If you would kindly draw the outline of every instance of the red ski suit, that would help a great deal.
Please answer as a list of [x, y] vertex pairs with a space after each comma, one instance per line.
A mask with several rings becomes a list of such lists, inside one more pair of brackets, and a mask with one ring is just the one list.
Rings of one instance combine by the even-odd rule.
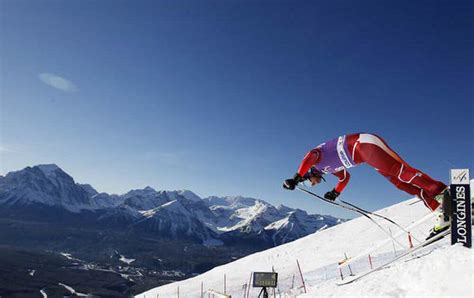
[[[398, 188], [412, 195], [415, 195], [421, 198], [429, 209], [435, 210], [440, 204], [433, 198], [442, 192], [447, 186], [443, 183], [435, 180], [424, 173], [410, 166], [398, 155], [379, 137], [373, 134], [363, 133], [345, 135], [345, 140], [350, 157], [356, 166], [357, 165], [365, 162], [374, 168]], [[297, 173], [303, 177], [311, 167], [321, 162], [325, 158], [318, 147], [308, 152], [301, 163]], [[341, 192], [346, 186], [350, 179], [350, 175], [345, 166], [342, 170], [332, 173], [339, 178], [339, 182], [335, 188], [336, 192]]]

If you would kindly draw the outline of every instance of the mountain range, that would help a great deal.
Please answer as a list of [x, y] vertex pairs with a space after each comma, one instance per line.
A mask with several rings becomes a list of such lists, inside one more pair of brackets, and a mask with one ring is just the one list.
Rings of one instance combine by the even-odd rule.
[[[175, 239], [183, 237], [193, 239], [207, 245], [220, 245], [227, 241], [232, 242], [241, 237], [278, 245], [300, 238], [323, 228], [337, 224], [342, 221], [331, 216], [311, 215], [302, 210], [290, 208], [282, 205], [275, 207], [263, 200], [241, 197], [213, 197], [201, 198], [190, 190], [172, 191], [157, 191], [151, 187], [133, 190], [121, 195], [116, 195], [97, 192], [90, 184], [79, 184], [59, 167], [53, 164], [28, 167], [19, 171], [11, 172], [4, 176], [0, 176], [0, 205], [4, 215], [41, 218], [54, 221], [60, 213], [63, 220], [68, 215], [77, 218], [83, 213], [88, 221], [92, 219], [99, 224], [112, 226], [114, 225], [132, 227]], [[57, 216], [51, 217], [51, 209]]]

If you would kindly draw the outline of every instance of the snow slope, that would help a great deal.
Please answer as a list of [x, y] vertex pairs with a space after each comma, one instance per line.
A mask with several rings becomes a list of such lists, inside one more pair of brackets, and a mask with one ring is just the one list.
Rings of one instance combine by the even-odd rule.
[[[224, 293], [224, 275], [226, 282], [226, 293], [236, 297], [244, 297], [251, 272], [275, 270], [279, 275], [276, 297], [280, 297], [359, 296], [419, 297], [454, 296], [473, 297], [473, 251], [460, 246], [450, 246], [450, 239], [444, 239], [432, 247], [424, 249], [414, 256], [410, 256], [389, 267], [374, 273], [361, 280], [345, 286], [337, 286], [336, 282], [340, 280], [340, 274], [337, 262], [343, 260], [346, 253], [350, 258], [367, 251], [367, 255], [350, 265], [355, 273], [369, 269], [368, 250], [386, 239], [386, 234], [363, 216], [336, 226], [315, 233], [295, 241], [261, 252], [246, 257], [216, 268], [193, 278], [159, 287], [136, 296], [138, 297], [177, 297], [178, 287], [180, 297], [201, 297], [201, 283], [204, 291], [210, 289]], [[420, 200], [414, 198], [378, 211], [379, 215], [386, 215], [405, 227], [430, 213]], [[403, 249], [390, 240], [387, 244], [370, 253], [374, 267]], [[426, 221], [410, 230], [415, 239], [423, 240], [434, 221], [434, 217], [429, 217]], [[391, 224], [382, 220], [377, 222], [397, 236], [400, 230]], [[307, 290], [306, 295], [297, 268], [297, 259], [301, 267]], [[404, 245], [408, 246], [408, 240], [405, 233], [396, 238]], [[260, 289], [250, 288], [250, 297], [257, 297]], [[344, 267], [342, 272], [346, 277], [349, 273], [348, 268]], [[414, 244], [419, 243], [413, 239]]]

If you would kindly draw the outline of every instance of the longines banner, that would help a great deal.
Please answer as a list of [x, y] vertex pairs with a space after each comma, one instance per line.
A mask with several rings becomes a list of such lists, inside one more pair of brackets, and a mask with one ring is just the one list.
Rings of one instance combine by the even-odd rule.
[[451, 181], [450, 190], [452, 201], [451, 236], [451, 244], [462, 243], [465, 247], [472, 248], [472, 239], [471, 216], [472, 209], [471, 204], [469, 169], [451, 169]]

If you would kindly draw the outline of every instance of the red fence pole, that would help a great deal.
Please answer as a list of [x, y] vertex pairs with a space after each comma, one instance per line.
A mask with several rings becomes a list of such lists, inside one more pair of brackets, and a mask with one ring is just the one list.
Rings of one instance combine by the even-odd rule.
[[413, 248], [412, 237], [410, 231], [408, 234], [408, 237], [410, 248]]

